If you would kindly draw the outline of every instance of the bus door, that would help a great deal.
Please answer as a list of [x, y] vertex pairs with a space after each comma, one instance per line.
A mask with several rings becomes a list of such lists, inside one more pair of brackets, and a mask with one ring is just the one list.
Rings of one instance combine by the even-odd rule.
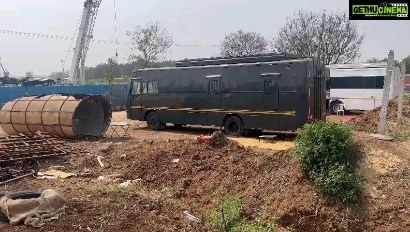
[[268, 116], [269, 114], [268, 120], [263, 120], [263, 124], [264, 128], [274, 129], [278, 128], [279, 116], [276, 112], [279, 110], [279, 83], [280, 73], [265, 73], [261, 74], [263, 82], [262, 105], [263, 106], [262, 111], [263, 109], [262, 115]]
[[140, 77], [138, 78], [132, 78], [131, 80], [131, 84], [129, 89], [129, 93], [127, 99], [127, 117], [128, 119], [139, 120], [143, 120], [142, 107], [141, 94], [143, 91], [143, 85], [142, 78]]
[[207, 115], [207, 122], [216, 126], [222, 126], [222, 122], [221, 101], [221, 75], [217, 74], [219, 75], [208, 75], [206, 76], [208, 88], [207, 100], [208, 104]]
[[371, 110], [375, 108], [376, 106], [378, 97], [376, 95], [376, 90], [375, 92], [376, 86], [376, 77], [374, 76], [364, 76], [363, 79], [362, 101], [361, 105], [361, 109], [364, 110]]

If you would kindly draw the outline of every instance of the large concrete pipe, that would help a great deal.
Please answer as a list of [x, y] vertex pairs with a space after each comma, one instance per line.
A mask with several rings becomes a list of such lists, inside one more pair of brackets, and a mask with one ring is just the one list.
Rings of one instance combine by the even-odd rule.
[[101, 96], [79, 95], [67, 95], [58, 94], [54, 95], [30, 96], [20, 98], [7, 103], [3, 106], [0, 112], [0, 124], [3, 131], [11, 135], [22, 133], [34, 133], [38, 131], [45, 132], [65, 137], [92, 136], [102, 136], [108, 128], [111, 121], [112, 113], [110, 104], [108, 100]]

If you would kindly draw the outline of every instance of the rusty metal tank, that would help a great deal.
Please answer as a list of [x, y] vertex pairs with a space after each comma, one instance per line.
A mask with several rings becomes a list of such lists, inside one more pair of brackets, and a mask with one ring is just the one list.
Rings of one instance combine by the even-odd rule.
[[3, 106], [0, 112], [0, 123], [2, 130], [8, 134], [13, 135], [21, 133], [25, 134], [38, 132], [36, 131], [46, 132], [64, 137], [94, 136], [98, 137], [102, 136], [108, 128], [111, 121], [112, 113], [111, 106], [108, 100], [104, 96], [82, 95], [78, 94], [72, 95], [55, 94], [53, 95], [29, 96], [20, 98], [7, 103]]

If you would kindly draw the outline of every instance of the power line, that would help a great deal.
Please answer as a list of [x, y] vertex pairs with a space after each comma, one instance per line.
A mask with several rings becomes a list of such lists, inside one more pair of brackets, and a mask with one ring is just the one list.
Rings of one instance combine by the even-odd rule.
[[[53, 39], [68, 40], [72, 40], [75, 38], [73, 37], [63, 36], [48, 34], [35, 33], [18, 31], [6, 30], [0, 30], [0, 33], [7, 34], [17, 35], [21, 36], [25, 36], [42, 38]], [[173, 47], [219, 47], [222, 45], [208, 44], [188, 44], [184, 45], [180, 44], [174, 44]], [[119, 41], [105, 40], [101, 40], [91, 39], [91, 43], [92, 42], [107, 44], [111, 44], [132, 45], [132, 43]]]

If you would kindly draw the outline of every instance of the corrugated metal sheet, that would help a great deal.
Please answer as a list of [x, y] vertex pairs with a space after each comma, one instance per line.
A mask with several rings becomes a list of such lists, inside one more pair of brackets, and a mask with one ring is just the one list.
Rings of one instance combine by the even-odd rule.
[[128, 92], [128, 84], [115, 84], [111, 85], [95, 85], [73, 86], [20, 86], [0, 87], [0, 108], [6, 103], [12, 100], [19, 98], [23, 96], [36, 95], [63, 93], [73, 94], [77, 93], [81, 94], [98, 95], [102, 95], [110, 99], [113, 109], [120, 108], [125, 108], [126, 101]]

